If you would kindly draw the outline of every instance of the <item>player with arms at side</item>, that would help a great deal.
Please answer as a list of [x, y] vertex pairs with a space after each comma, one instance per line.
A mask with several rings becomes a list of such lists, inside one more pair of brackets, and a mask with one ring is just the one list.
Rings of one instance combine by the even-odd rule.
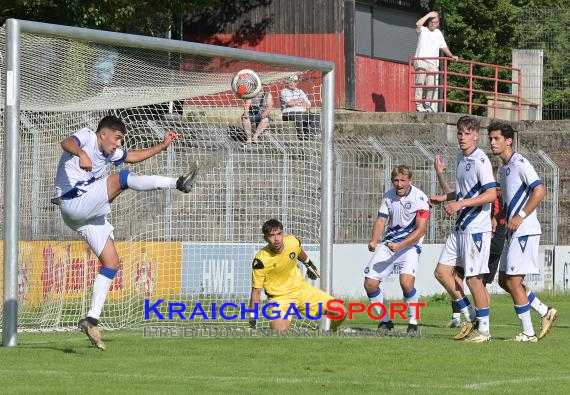
[[[458, 213], [455, 228], [447, 240], [434, 273], [436, 279], [440, 282], [467, 317], [455, 339], [473, 342], [482, 342], [491, 340], [489, 321], [490, 313], [490, 299], [483, 282], [483, 275], [489, 273], [488, 264], [490, 251], [492, 227], [491, 220], [491, 203], [497, 199], [496, 186], [490, 161], [486, 154], [476, 146], [479, 135], [479, 123], [474, 117], [464, 116], [457, 121], [457, 138], [460, 150], [457, 160], [456, 190], [450, 193], [430, 197], [430, 204], [438, 204], [454, 200], [443, 207], [449, 215]], [[476, 308], [474, 316], [468, 299], [463, 292], [463, 282], [457, 273], [464, 272], [467, 284], [473, 296]], [[476, 320], [479, 329], [473, 332]]]
[[[392, 172], [392, 183], [394, 187], [385, 193], [384, 197], [372, 230], [372, 236], [367, 248], [372, 252], [375, 252], [364, 271], [365, 278], [364, 287], [371, 303], [384, 303], [384, 298], [380, 286], [393, 272], [395, 267], [399, 268], [400, 276], [399, 280], [406, 303], [418, 303], [418, 297], [415, 287], [415, 278], [418, 270], [419, 258], [423, 238], [426, 233], [430, 214], [427, 196], [419, 189], [412, 185], [412, 171], [406, 166], [398, 166]], [[418, 325], [415, 315], [415, 309], [409, 308], [409, 319], [407, 331], [417, 333]], [[395, 327], [387, 314], [379, 323], [378, 328], [384, 330], [391, 330]], [[378, 241], [386, 228], [386, 234], [383, 242], [378, 248]], [[373, 306], [379, 316], [382, 312], [381, 307]]]
[[[504, 246], [506, 230], [505, 211], [503, 208], [500, 184], [497, 184], [497, 199], [493, 202], [491, 214], [492, 230], [492, 234], [490, 252], [488, 266], [490, 272], [483, 275], [483, 282], [485, 286], [491, 284], [494, 280], [497, 271], [500, 258]], [[435, 155], [434, 166], [440, 186], [445, 194], [453, 192], [453, 190], [448, 184], [445, 178], [444, 173], [445, 166], [443, 160], [439, 155]], [[447, 327], [452, 328], [461, 326], [461, 311], [457, 301], [452, 301], [452, 319], [448, 322]], [[456, 267], [454, 274], [457, 278], [457, 283], [463, 286], [464, 274], [460, 268]], [[499, 164], [495, 158], [490, 157], [494, 176], [497, 177]], [[466, 313], [469, 314], [469, 308]], [[469, 319], [466, 315], [465, 319]], [[486, 292], [488, 293], [487, 287]]]
[[94, 282], [92, 303], [86, 317], [78, 322], [79, 327], [88, 337], [92, 344], [101, 350], [105, 349], [98, 326], [100, 316], [107, 294], [119, 267], [119, 257], [114, 243], [113, 226], [107, 221], [107, 215], [111, 212], [110, 203], [125, 190], [129, 188], [138, 191], [176, 188], [185, 193], [190, 192], [198, 172], [198, 165], [195, 161], [186, 175], [176, 178], [157, 176], [138, 176], [125, 169], [116, 174], [105, 176], [106, 168], [110, 162], [117, 166], [123, 163], [137, 163], [145, 160], [166, 149], [176, 137], [176, 133], [169, 131], [165, 133], [163, 142], [152, 147], [128, 152], [121, 148], [126, 132], [125, 124], [116, 116], [105, 116], [99, 123], [95, 132], [87, 128], [81, 129], [60, 143], [64, 151], [60, 159], [55, 180], [55, 196], [51, 201], [59, 206], [64, 222], [83, 237], [101, 262], [101, 269]]
[[[316, 268], [306, 253], [301, 247], [300, 241], [293, 235], [284, 236], [282, 223], [276, 219], [270, 219], [263, 224], [262, 230], [267, 246], [258, 251], [252, 264], [252, 286], [250, 298], [250, 309], [260, 305], [262, 288], [271, 303], [277, 303], [279, 307], [272, 307], [271, 316], [279, 312], [281, 318], [270, 320], [270, 328], [282, 331], [290, 328], [290, 315], [287, 319], [283, 318], [291, 304], [295, 304], [299, 312], [306, 312], [306, 308], [309, 307], [309, 313], [313, 318], [319, 314], [319, 303], [322, 307], [321, 314], [327, 314], [326, 304], [330, 300], [335, 298], [325, 292], [310, 285], [304, 278], [296, 261], [300, 261], [306, 266], [308, 278], [315, 280], [319, 277]], [[344, 310], [344, 317], [346, 317], [347, 310], [342, 303], [332, 301], [331, 306], [336, 310]], [[343, 322], [344, 318], [340, 320], [332, 320], [331, 329], [335, 329]], [[256, 321], [251, 312], [249, 323], [252, 328], [256, 328]], [[332, 316], [338, 316], [339, 312], [331, 310], [327, 312]]]
[[[504, 190], [503, 195], [507, 213], [507, 245], [501, 257], [499, 272], [499, 285], [512, 296], [516, 313], [521, 321], [523, 331], [512, 340], [521, 342], [536, 342], [546, 336], [559, 314], [557, 310], [545, 305], [523, 284], [526, 274], [539, 274], [538, 259], [538, 252], [541, 229], [536, 212], [536, 208], [546, 195], [546, 189], [531, 163], [519, 153], [513, 151], [514, 131], [510, 125], [502, 122], [492, 122], [488, 128], [489, 138], [492, 151], [501, 158], [503, 165], [500, 172], [500, 180]], [[541, 331], [537, 338], [533, 327], [530, 312], [531, 307], [541, 316]]]

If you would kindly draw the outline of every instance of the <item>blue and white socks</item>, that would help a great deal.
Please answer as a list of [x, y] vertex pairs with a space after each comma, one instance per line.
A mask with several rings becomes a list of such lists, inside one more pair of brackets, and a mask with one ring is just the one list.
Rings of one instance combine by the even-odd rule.
[[475, 311], [471, 305], [469, 300], [466, 295], [462, 298], [454, 301], [452, 302], [456, 304], [459, 309], [460, 313], [463, 313], [464, 316], [467, 321], [473, 321], [476, 319], [476, 315]]
[[119, 173], [119, 181], [122, 189], [132, 189], [138, 191], [148, 191], [160, 189], [172, 189], [176, 188], [177, 178], [168, 177], [153, 175], [149, 176], [145, 175], [135, 175], [129, 172], [129, 170], [121, 170]]
[[418, 301], [418, 297], [417, 292], [415, 288], [413, 288], [410, 292], [406, 293], [405, 291], [404, 294], [404, 300], [408, 307], [409, 321], [408, 319], [409, 324], [416, 325], [417, 325], [416, 308], [417, 307], [410, 307], [410, 303], [417, 303]]
[[[384, 304], [384, 298], [383, 293], [382, 293], [380, 288], [375, 291], [371, 292], [367, 292], [368, 297], [371, 303], [377, 303]], [[373, 307], [375, 312], [377, 316], [380, 316], [383, 312], [382, 308], [380, 306], [374, 305]], [[386, 313], [384, 317], [379, 321], [383, 322], [388, 322], [389, 320], [389, 313], [387, 310]]]
[[514, 308], [516, 313], [521, 321], [523, 333], [528, 336], [535, 336], [535, 332], [533, 326], [530, 313], [531, 306], [528, 303], [524, 305], [515, 305]]
[[93, 297], [91, 305], [91, 308], [87, 314], [87, 317], [90, 317], [94, 319], [99, 320], [100, 316], [105, 300], [117, 271], [113, 269], [102, 267], [100, 271], [95, 280], [93, 287]]
[[548, 306], [542, 303], [535, 295], [531, 290], [527, 289], [527, 294], [530, 306], [533, 309], [542, 317], [548, 312]]

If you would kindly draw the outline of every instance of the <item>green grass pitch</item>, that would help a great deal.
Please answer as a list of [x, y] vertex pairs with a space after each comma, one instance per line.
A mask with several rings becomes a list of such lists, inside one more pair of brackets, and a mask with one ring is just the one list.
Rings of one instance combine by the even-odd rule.
[[[208, 338], [143, 338], [142, 331], [106, 331], [103, 337], [108, 351], [102, 352], [92, 347], [82, 333], [22, 333], [18, 335], [19, 346], [15, 348], [0, 348], [0, 388], [2, 393], [119, 393], [123, 394], [162, 393], [277, 393], [377, 394], [416, 393], [443, 394], [482, 393], [539, 393], [552, 394], [567, 393], [570, 385], [570, 366], [568, 354], [570, 347], [570, 297], [563, 295], [541, 294], [542, 301], [560, 310], [561, 316], [547, 337], [534, 345], [504, 341], [520, 332], [520, 325], [509, 296], [494, 297], [492, 301], [491, 320], [493, 340], [489, 343], [472, 344], [451, 340], [457, 329], [444, 328], [450, 316], [449, 302], [443, 298], [422, 299], [428, 303], [423, 310], [420, 324], [428, 333], [424, 339], [400, 338], [245, 338], [238, 339]], [[348, 325], [358, 328], [375, 328], [375, 323], [363, 317]], [[532, 311], [535, 330], [539, 328], [538, 316]], [[405, 322], [396, 321], [398, 327], [405, 328]]]

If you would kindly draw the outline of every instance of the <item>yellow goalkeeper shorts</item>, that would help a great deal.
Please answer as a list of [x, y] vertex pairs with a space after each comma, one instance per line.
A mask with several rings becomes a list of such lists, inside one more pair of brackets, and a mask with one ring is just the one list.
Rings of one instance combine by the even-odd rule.
[[306, 313], [306, 303], [310, 303], [309, 313], [312, 317], [316, 317], [319, 313], [319, 302], [322, 306], [320, 310], [323, 316], [327, 313], [326, 305], [329, 300], [334, 299], [334, 297], [327, 293], [319, 289], [314, 287], [307, 283], [300, 289], [290, 294], [276, 297], [269, 299], [269, 303], [276, 303], [280, 305], [278, 307], [274, 306], [269, 309], [268, 314], [271, 316], [276, 316], [278, 311], [280, 313], [280, 317], [283, 318], [288, 310], [290, 314], [287, 318], [288, 320], [292, 319], [292, 310], [289, 310], [292, 303], [296, 306], [298, 312], [305, 317]]

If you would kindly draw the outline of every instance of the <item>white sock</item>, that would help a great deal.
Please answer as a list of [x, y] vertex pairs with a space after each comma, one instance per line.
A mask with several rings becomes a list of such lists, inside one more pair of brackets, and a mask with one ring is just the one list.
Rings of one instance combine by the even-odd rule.
[[[384, 298], [383, 294], [379, 288], [378, 290], [370, 293], [367, 292], [367, 294], [371, 303], [379, 303], [384, 304]], [[381, 307], [377, 306], [373, 306], [373, 308], [377, 316], [379, 316], [384, 312]], [[389, 311], [386, 311], [386, 313], [384, 317], [379, 321], [384, 322], [390, 321], [389, 320]]]
[[171, 189], [176, 188], [176, 184], [177, 180], [176, 178], [160, 176], [153, 176], [137, 175], [129, 174], [127, 180], [128, 187], [134, 190], [139, 191], [147, 191], [159, 189]]
[[490, 310], [488, 307], [486, 308], [477, 309], [476, 314], [477, 319], [478, 323], [478, 331], [480, 332], [489, 333], [490, 325], [489, 321], [490, 315]]
[[532, 291], [527, 289], [527, 294], [530, 306], [533, 309], [542, 317], [548, 312], [548, 306], [545, 305], [536, 297]]
[[452, 315], [452, 319], [455, 320], [460, 320], [461, 316], [461, 313], [453, 313]]
[[414, 288], [408, 293], [404, 293], [404, 300], [408, 307], [409, 321], [408, 319], [409, 324], [416, 325], [417, 325], [416, 308], [417, 307], [414, 307], [410, 308], [410, 303], [417, 303], [418, 301], [418, 297], [417, 292], [415, 288]]
[[111, 269], [103, 267], [100, 272], [97, 276], [94, 283], [93, 288], [93, 297], [90, 309], [86, 316], [99, 320], [100, 316], [106, 297], [108, 293], [114, 277], [116, 273], [116, 270]]
[[474, 321], [476, 316], [476, 314], [473, 308], [470, 303], [469, 299], [465, 295], [463, 298], [453, 301], [456, 302], [459, 308], [461, 313], [463, 313], [464, 316], [467, 321]]
[[514, 307], [516, 312], [518, 316], [521, 321], [523, 333], [529, 336], [534, 336], [535, 332], [533, 326], [530, 313], [530, 303], [525, 305], [515, 305]]

